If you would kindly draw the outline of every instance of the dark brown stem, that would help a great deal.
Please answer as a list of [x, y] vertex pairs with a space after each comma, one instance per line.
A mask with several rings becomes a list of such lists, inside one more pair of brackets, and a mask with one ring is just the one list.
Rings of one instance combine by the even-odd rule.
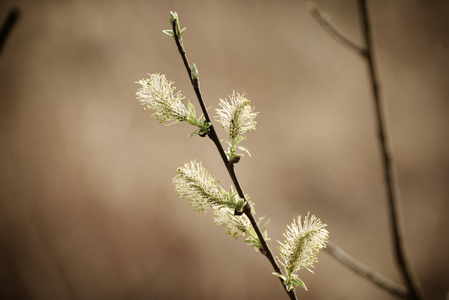
[[[275, 259], [272, 254], [271, 250], [268, 245], [262, 234], [256, 221], [251, 211], [251, 206], [250, 208], [249, 204], [244, 207], [244, 214], [247, 215], [247, 216], [256, 232], [257, 235], [264, 249], [263, 252], [261, 251], [262, 254], [265, 255], [270, 262], [273, 268], [277, 273], [282, 274], [282, 272], [279, 267]], [[295, 290], [289, 291], [286, 290], [282, 279], [280, 277], [279, 279], [285, 290], [288, 294], [291, 300], [296, 299], [297, 299], [296, 295], [294, 291]]]
[[[181, 56], [192, 85], [202, 110], [204, 116], [206, 121], [211, 124], [208, 135], [210, 139], [214, 142], [226, 167], [239, 196], [246, 201], [243, 191], [237, 178], [234, 169], [234, 164], [230, 163], [223, 148], [209, 116], [200, 90], [200, 83], [198, 78], [192, 78], [191, 73], [192, 69], [191, 68], [183, 46], [182, 41], [178, 37], [176, 30], [173, 29], [174, 34], [174, 38], [179, 52]], [[177, 20], [175, 19], [172, 24], [173, 28], [176, 28], [176, 24]]]
[[6, 18], [0, 30], [0, 54], [1, 54], [5, 43], [12, 30], [16, 24], [20, 16], [20, 12], [18, 8], [14, 8], [10, 9]]
[[[219, 138], [213, 126], [200, 91], [200, 83], [198, 78], [192, 78], [191, 74], [192, 70], [186, 55], [182, 42], [179, 38], [176, 30], [177, 20], [173, 19], [172, 25], [175, 41], [183, 61], [194, 90], [197, 97], [206, 121], [211, 124], [208, 135], [215, 145], [218, 150], [228, 172], [240, 198], [244, 199], [246, 203], [243, 209], [243, 212], [236, 212], [236, 214], [245, 214], [250, 221], [264, 249], [260, 251], [270, 262], [276, 272], [282, 274], [282, 273], [259, 227], [251, 211], [251, 204], [247, 201], [243, 191], [235, 173], [234, 164], [228, 160]], [[297, 300], [294, 290], [289, 292], [286, 289], [283, 283], [282, 279], [280, 279], [281, 282], [290, 299]]]
[[394, 295], [403, 298], [407, 298], [408, 296], [407, 289], [376, 272], [370, 269], [349, 255], [336, 245], [328, 241], [325, 250], [327, 252], [344, 265], [356, 273], [370, 281], [375, 284], [379, 287], [384, 289]]
[[381, 152], [384, 174], [384, 182], [386, 187], [389, 211], [389, 215], [394, 248], [394, 252], [397, 263], [404, 281], [409, 291], [409, 298], [419, 300], [424, 299], [424, 296], [416, 280], [413, 275], [405, 255], [405, 251], [403, 243], [403, 232], [401, 226], [401, 212], [400, 203], [396, 187], [392, 159], [390, 152], [383, 113], [379, 86], [375, 68], [370, 23], [366, 0], [358, 0], [359, 5], [362, 30], [366, 46], [366, 57], [368, 64], [371, 84], [371, 88], [373, 93], [376, 119], [380, 151]]

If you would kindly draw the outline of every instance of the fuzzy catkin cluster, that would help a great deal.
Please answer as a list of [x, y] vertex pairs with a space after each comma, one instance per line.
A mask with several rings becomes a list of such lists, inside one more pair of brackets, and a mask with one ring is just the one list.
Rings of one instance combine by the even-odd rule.
[[[201, 162], [192, 161], [179, 168], [177, 174], [173, 180], [175, 190], [178, 196], [188, 199], [190, 205], [197, 211], [206, 213], [211, 207], [215, 215], [215, 224], [225, 227], [225, 233], [235, 238], [245, 235], [252, 227], [247, 215], [234, 215], [234, 210], [241, 210], [245, 202], [231, 188], [228, 192], [224, 190], [208, 172], [203, 166]], [[253, 246], [254, 243], [249, 243]]]
[[255, 129], [257, 122], [254, 120], [258, 113], [253, 112], [254, 108], [250, 106], [250, 101], [244, 97], [245, 95], [234, 92], [230, 97], [229, 95], [229, 100], [225, 99], [226, 100], [220, 99], [220, 103], [221, 109], [216, 110], [217, 114], [216, 118], [229, 135], [231, 140], [248, 132], [251, 130]]
[[183, 167], [179, 167], [177, 171], [178, 175], [174, 177], [173, 182], [175, 186], [175, 190], [178, 196], [188, 199], [191, 206], [195, 208], [195, 211], [201, 212], [205, 212], [209, 209], [217, 206], [226, 201], [224, 192], [223, 193], [213, 177], [206, 171], [201, 162], [192, 161], [186, 164]]
[[286, 239], [285, 243], [280, 243], [280, 254], [283, 259], [282, 263], [288, 272], [294, 273], [301, 269], [308, 269], [313, 268], [313, 263], [317, 262], [316, 254], [318, 254], [319, 250], [325, 247], [325, 242], [329, 234], [327, 230], [325, 229], [326, 225], [321, 223], [321, 221], [313, 215], [307, 214], [304, 219], [304, 222], [301, 222], [301, 216], [299, 216], [297, 222], [294, 219], [293, 222], [288, 228], [284, 235]]
[[293, 220], [292, 224], [288, 226], [284, 236], [287, 240], [283, 243], [279, 242], [280, 246], [279, 248], [281, 259], [278, 258], [279, 262], [284, 266], [285, 274], [272, 273], [284, 280], [284, 284], [289, 291], [293, 289], [294, 287], [299, 286], [307, 290], [306, 286], [298, 277], [296, 273], [302, 269], [306, 269], [313, 273], [311, 269], [317, 260], [316, 256], [321, 249], [325, 247], [325, 242], [328, 238], [329, 232], [325, 229], [326, 225], [313, 215], [311, 217], [309, 212], [305, 217], [303, 222], [301, 222], [301, 216], [298, 217], [297, 221]]
[[215, 223], [226, 228], [225, 233], [237, 239], [239, 236], [243, 236], [251, 227], [251, 223], [246, 215], [235, 216], [234, 211], [228, 208], [215, 209]]
[[144, 106], [144, 109], [149, 109], [153, 110], [153, 114], [149, 117], [159, 120], [161, 122], [168, 122], [168, 125], [176, 124], [177, 122], [186, 120], [188, 115], [186, 107], [181, 101], [186, 98], [180, 92], [174, 93], [176, 87], [172, 87], [173, 82], [169, 82], [164, 75], [158, 74], [147, 74], [151, 77], [137, 81], [142, 87], [137, 91], [136, 96], [140, 104]]

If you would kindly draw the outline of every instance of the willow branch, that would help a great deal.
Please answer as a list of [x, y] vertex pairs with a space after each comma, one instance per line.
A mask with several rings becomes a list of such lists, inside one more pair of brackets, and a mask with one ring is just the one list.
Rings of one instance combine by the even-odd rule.
[[12, 30], [20, 17], [20, 12], [18, 8], [13, 8], [11, 9], [10, 9], [6, 18], [0, 30], [0, 54], [1, 54], [6, 41]]
[[319, 9], [319, 6], [312, 2], [309, 5], [309, 10], [311, 14], [315, 19], [332, 37], [343, 45], [347, 47], [351, 50], [363, 56], [366, 56], [366, 49], [353, 41], [348, 37], [339, 29], [331, 22], [329, 17]]
[[408, 296], [407, 289], [404, 287], [394, 282], [375, 271], [370, 269], [349, 255], [336, 245], [328, 241], [325, 250], [327, 252], [331, 255], [341, 263], [356, 273], [361, 276], [375, 284], [379, 287], [387, 291], [396, 296], [403, 298], [407, 298]]
[[210, 124], [208, 136], [215, 144], [232, 180], [233, 183], [240, 197], [246, 201], [244, 194], [236, 175], [234, 169], [233, 164], [228, 160], [225, 152], [222, 146], [214, 127], [212, 123], [204, 102], [200, 88], [200, 83], [198, 78], [192, 78], [191, 72], [192, 72], [187, 56], [182, 43], [182, 40], [178, 37], [176, 29], [176, 24], [177, 20], [174, 18], [172, 26], [173, 26], [174, 38], [179, 52], [182, 58], [185, 67], [198, 100], [204, 116], [206, 121]]
[[401, 221], [401, 210], [399, 198], [396, 188], [392, 159], [390, 152], [386, 130], [385, 119], [382, 107], [380, 91], [378, 80], [375, 68], [372, 39], [369, 16], [367, 8], [366, 0], [358, 0], [363, 34], [366, 46], [366, 57], [368, 65], [374, 102], [379, 144], [382, 159], [384, 174], [384, 181], [386, 188], [389, 211], [390, 224], [394, 247], [395, 258], [404, 281], [409, 291], [410, 299], [425, 299], [417, 281], [414, 277], [405, 255], [405, 251], [403, 241], [403, 231]]
[[[263, 236], [258, 224], [251, 211], [251, 204], [247, 201], [236, 175], [234, 168], [234, 163], [229, 161], [223, 148], [219, 138], [213, 126], [204, 102], [200, 89], [200, 83], [198, 78], [192, 78], [191, 72], [192, 71], [181, 40], [178, 36], [176, 28], [177, 21], [175, 18], [172, 22], [173, 33], [176, 44], [185, 66], [187, 72], [206, 121], [212, 125], [209, 128], [208, 136], [212, 140], [220, 154], [221, 157], [230, 176], [240, 198], [244, 199], [246, 203], [242, 213], [235, 212], [238, 214], [245, 214], [250, 221], [264, 249], [260, 251], [269, 261], [276, 272], [282, 274], [282, 273], [274, 257], [272, 252]], [[294, 290], [288, 292], [281, 278], [280, 281], [284, 288], [284, 289], [292, 300], [297, 300]]]

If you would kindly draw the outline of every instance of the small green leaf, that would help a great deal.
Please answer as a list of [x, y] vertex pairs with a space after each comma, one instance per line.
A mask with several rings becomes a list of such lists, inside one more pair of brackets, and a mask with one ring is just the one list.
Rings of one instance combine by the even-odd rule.
[[235, 146], [243, 140], [247, 139], [243, 136], [237, 136], [233, 138], [232, 141], [233, 145]]
[[285, 276], [281, 274], [276, 272], [272, 272], [272, 274], [280, 278], [284, 281], [286, 280]]
[[188, 27], [184, 27], [180, 32], [180, 38], [182, 38], [182, 36], [184, 33], [184, 32], [187, 28]]
[[198, 70], [195, 64], [193, 62], [191, 70], [191, 78], [194, 79], [198, 79]]
[[176, 12], [174, 12], [170, 11], [170, 22], [172, 23], [175, 19], [178, 20], [178, 16]]
[[305, 284], [302, 280], [298, 278], [294, 278], [293, 280], [292, 278], [292, 284], [296, 287], [300, 287], [306, 290], [307, 292], [308, 290]]
[[254, 238], [258, 239], [256, 232], [253, 230], [249, 230], [248, 232], [250, 236], [252, 236]]
[[[265, 224], [262, 230], [262, 232], [265, 232], [270, 221], [269, 219]], [[264, 218], [263, 216], [262, 219], [261, 217], [259, 222]]]
[[194, 106], [190, 101], [187, 106], [188, 106], [188, 111], [190, 112], [191, 116], [196, 117], [196, 110]]
[[238, 146], [237, 147], [238, 149], [243, 151], [246, 152], [251, 158], [251, 155], [249, 151], [246, 147]]
[[163, 30], [162, 32], [172, 37], [174, 37], [174, 35], [173, 30]]
[[202, 130], [198, 129], [194, 131], [188, 136], [191, 137], [192, 137], [196, 135], [199, 135], [201, 131]]
[[222, 143], [226, 143], [230, 146], [232, 146], [230, 142], [226, 140], [221, 140]]

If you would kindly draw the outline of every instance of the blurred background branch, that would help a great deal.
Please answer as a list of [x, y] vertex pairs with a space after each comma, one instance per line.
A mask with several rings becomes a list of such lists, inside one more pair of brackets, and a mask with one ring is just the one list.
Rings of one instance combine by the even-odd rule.
[[[336, 40], [357, 53], [362, 55], [367, 61], [372, 94], [374, 102], [376, 122], [379, 146], [381, 155], [389, 212], [390, 226], [394, 250], [395, 259], [407, 288], [407, 294], [402, 294], [395, 288], [395, 294], [399, 296], [406, 296], [411, 299], [419, 300], [424, 299], [424, 295], [420, 288], [417, 280], [414, 276], [405, 255], [404, 239], [404, 235], [402, 227], [401, 210], [393, 166], [391, 150], [389, 146], [385, 121], [385, 116], [380, 92], [379, 81], [375, 69], [374, 54], [371, 27], [366, 0], [358, 0], [361, 26], [365, 44], [365, 48], [359, 46], [345, 35], [332, 23], [327, 15], [320, 11], [316, 4], [311, 3], [309, 7], [311, 13], [320, 25], [322, 25]], [[345, 265], [364, 277], [391, 292], [391, 284], [380, 284], [377, 276], [366, 276], [366, 269], [363, 273], [364, 268], [342, 251], [338, 251], [338, 247], [331, 245], [331, 252], [335, 258], [344, 257], [347, 259], [338, 259]]]
[[20, 12], [19, 8], [15, 7], [11, 9], [10, 9], [1, 27], [0, 32], [0, 55], [1, 55], [5, 44], [12, 30], [17, 23], [20, 17]]
[[404, 287], [394, 282], [375, 271], [370, 269], [349, 255], [345, 252], [339, 247], [332, 242], [328, 241], [325, 250], [327, 252], [344, 265], [356, 273], [377, 285], [378, 286], [396, 296], [403, 298], [407, 298], [408, 296], [407, 289]]
[[332, 23], [329, 15], [322, 12], [319, 7], [315, 2], [309, 2], [308, 4], [310, 12], [317, 22], [334, 38], [343, 45], [347, 47], [351, 50], [362, 56], [366, 56], [366, 49], [353, 41], [346, 35], [336, 26]]

